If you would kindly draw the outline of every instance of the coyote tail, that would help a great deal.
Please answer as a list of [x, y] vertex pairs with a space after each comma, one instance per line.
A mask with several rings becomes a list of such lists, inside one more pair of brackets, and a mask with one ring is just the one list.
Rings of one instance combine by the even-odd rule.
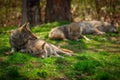
[[73, 53], [73, 51], [69, 50], [70, 49], [60, 48], [62, 51], [70, 53]]
[[69, 50], [70, 49], [59, 48], [61, 52], [62, 53], [63, 53], [70, 56], [74, 56], [75, 55], [73, 51]]

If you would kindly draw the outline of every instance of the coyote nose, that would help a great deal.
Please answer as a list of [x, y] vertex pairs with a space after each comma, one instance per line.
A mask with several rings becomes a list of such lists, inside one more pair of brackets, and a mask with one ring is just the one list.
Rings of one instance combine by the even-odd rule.
[[35, 36], [30, 36], [29, 38], [33, 40], [37, 39], [37, 37]]
[[114, 30], [114, 33], [118, 33], [118, 30]]
[[118, 33], [118, 31], [114, 32], [117, 33]]
[[37, 37], [34, 37], [34, 39], [37, 39]]

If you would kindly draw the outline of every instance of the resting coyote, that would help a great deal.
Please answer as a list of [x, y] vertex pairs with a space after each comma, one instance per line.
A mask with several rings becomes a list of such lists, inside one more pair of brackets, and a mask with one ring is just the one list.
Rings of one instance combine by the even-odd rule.
[[82, 32], [81, 28], [82, 29], [79, 24], [80, 23], [73, 22], [75, 23], [72, 23], [68, 25], [60, 26], [52, 29], [49, 34], [49, 38], [52, 39], [58, 39], [65, 40], [69, 39], [74, 40], [79, 40], [81, 37], [87, 39], [85, 40], [89, 40], [86, 36], [82, 35], [82, 34], [81, 30]]
[[66, 40], [68, 37], [68, 28], [67, 30], [68, 26], [69, 25], [63, 25], [65, 26], [60, 26], [52, 29], [49, 34], [49, 38], [54, 39], [61, 39]]
[[51, 44], [48, 43], [43, 40], [36, 39], [38, 38], [30, 31], [28, 23], [26, 24], [25, 24], [21, 27], [15, 30], [11, 31], [10, 41], [11, 49], [12, 47], [11, 52], [12, 54], [14, 51], [18, 51], [22, 52], [29, 53], [32, 55], [42, 57], [40, 58], [44, 58], [47, 57], [51, 55], [55, 55], [57, 57], [61, 57], [61, 56], [57, 54], [59, 53], [65, 53], [67, 55], [72, 56], [73, 54], [73, 52], [69, 50], [56, 47], [55, 45]]
[[83, 34], [92, 34], [90, 33], [100, 35], [107, 33], [105, 32], [111, 32], [118, 33], [118, 26], [114, 24], [113, 20], [111, 23], [100, 21], [84, 21], [80, 23], [79, 23], [82, 28], [83, 26], [83, 32], [82, 30]]
[[49, 34], [49, 38], [54, 39], [61, 39], [65, 40], [68, 39], [79, 40], [81, 37], [87, 39], [85, 40], [90, 40], [85, 36], [83, 35], [86, 34], [93, 34], [102, 35], [106, 33], [107, 32], [115, 32], [117, 33], [118, 31], [117, 26], [115, 26], [113, 22], [109, 23], [108, 22], [96, 21], [85, 21], [81, 22], [74, 22], [68, 25], [57, 27], [52, 29]]

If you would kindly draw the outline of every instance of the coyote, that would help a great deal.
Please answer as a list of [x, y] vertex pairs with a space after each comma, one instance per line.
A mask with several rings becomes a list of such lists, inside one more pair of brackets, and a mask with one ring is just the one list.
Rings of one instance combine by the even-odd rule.
[[14, 30], [11, 30], [10, 39], [10, 44], [12, 48], [11, 52], [12, 50], [12, 52], [22, 50], [20, 49], [24, 49], [26, 44], [27, 44], [28, 40], [34, 40], [38, 38], [30, 31], [30, 30], [28, 26], [30, 25], [27, 23], [23, 25], [19, 28]]
[[77, 41], [82, 37], [86, 39], [86, 40], [90, 40], [88, 38], [82, 35], [80, 34], [82, 34], [81, 31], [82, 28], [80, 26], [77, 22], [74, 22], [68, 25], [65, 25], [54, 28], [50, 31], [49, 36], [50, 39], [55, 39], [68, 40], [66, 39], [77, 40]]
[[83, 39], [90, 40], [85, 36], [83, 35], [86, 34], [91, 34], [102, 35], [106, 33], [107, 32], [113, 32], [117, 33], [118, 31], [117, 26], [115, 26], [113, 22], [109, 23], [108, 22], [96, 21], [85, 21], [81, 22], [74, 22], [68, 25], [57, 27], [52, 29], [49, 34], [49, 38], [52, 39], [60, 39], [64, 40], [68, 39], [79, 40], [81, 38], [85, 38]]
[[69, 25], [62, 25], [64, 26], [60, 26], [52, 29], [49, 34], [49, 38], [52, 39], [59, 39], [66, 40], [68, 37], [68, 31], [67, 26]]
[[84, 21], [78, 24], [82, 27], [83, 27], [82, 34], [91, 34], [102, 35], [106, 33], [107, 32], [111, 32], [118, 33], [118, 26], [114, 24], [113, 20], [111, 23], [110, 23], [102, 21]]
[[74, 55], [72, 51], [70, 50], [59, 48], [52, 44], [48, 43], [47, 42], [43, 40], [39, 40], [30, 30], [29, 28], [29, 24], [27, 24], [29, 23], [25, 24], [21, 27], [15, 30], [11, 31], [10, 41], [11, 49], [12, 47], [11, 52], [12, 54], [14, 51], [18, 51], [26, 53], [28, 53], [34, 56], [38, 56], [42, 58], [44, 58], [48, 57], [52, 55], [55, 55], [57, 57], [63, 57], [58, 54], [59, 53], [65, 53], [65, 54], [70, 56]]

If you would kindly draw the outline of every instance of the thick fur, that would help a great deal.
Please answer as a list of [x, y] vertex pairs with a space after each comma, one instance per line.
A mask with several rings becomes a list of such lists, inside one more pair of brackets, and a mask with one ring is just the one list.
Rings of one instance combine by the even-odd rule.
[[24, 49], [26, 44], [27, 44], [28, 40], [33, 40], [38, 38], [31, 32], [29, 28], [29, 24], [27, 23], [25, 24], [19, 28], [11, 31], [10, 38], [10, 43], [12, 50], [11, 49], [12, 52], [22, 50], [20, 49]]
[[45, 42], [46, 41], [35, 39], [37, 40], [29, 40], [28, 42], [28, 46], [27, 44], [26, 49], [22, 49], [21, 51], [23, 52], [27, 52], [30, 53], [35, 56], [40, 56], [42, 58], [48, 57], [52, 55], [55, 55], [57, 57], [63, 57], [58, 54], [61, 53], [65, 53], [67, 55], [72, 56], [73, 54], [73, 52], [69, 50], [65, 49], [63, 49], [59, 48], [52, 44]]
[[57, 27], [52, 29], [49, 34], [49, 38], [54, 39], [58, 39], [67, 40], [65, 39], [79, 40], [81, 38], [86, 38], [84, 39], [89, 40], [86, 36], [83, 35], [86, 34], [91, 34], [102, 35], [106, 33], [107, 32], [113, 32], [117, 33], [118, 32], [117, 25], [116, 27], [112, 21], [111, 23], [100, 21], [84, 21], [82, 22], [75, 22], [68, 25]]
[[78, 24], [82, 27], [83, 27], [82, 33], [85, 34], [94, 34], [101, 35], [106, 33], [107, 32], [111, 32], [118, 33], [118, 26], [115, 25], [113, 21], [111, 23], [100, 21], [84, 21]]
[[52, 29], [49, 34], [49, 38], [52, 39], [59, 39], [66, 40], [68, 37], [68, 31], [67, 26], [69, 25], [63, 25], [65, 26], [60, 26]]
[[31, 55], [38, 56], [42, 58], [48, 57], [52, 55], [55, 55], [57, 57], [62, 57], [57, 53], [65, 53], [67, 55], [72, 56], [73, 54], [73, 52], [69, 50], [65, 49], [63, 49], [59, 48], [52, 44], [47, 43], [46, 41], [37, 39], [37, 38], [30, 30], [28, 24], [24, 24], [23, 26], [17, 29], [12, 31], [11, 33], [10, 40], [11, 48], [12, 48], [11, 52], [18, 51], [26, 53], [30, 53]]
[[76, 26], [76, 23], [71, 23], [71, 24], [57, 27], [52, 29], [49, 34], [49, 38], [51, 39], [55, 39], [68, 40], [66, 39], [77, 40], [79, 38], [81, 33], [80, 32], [80, 28], [77, 24]]

